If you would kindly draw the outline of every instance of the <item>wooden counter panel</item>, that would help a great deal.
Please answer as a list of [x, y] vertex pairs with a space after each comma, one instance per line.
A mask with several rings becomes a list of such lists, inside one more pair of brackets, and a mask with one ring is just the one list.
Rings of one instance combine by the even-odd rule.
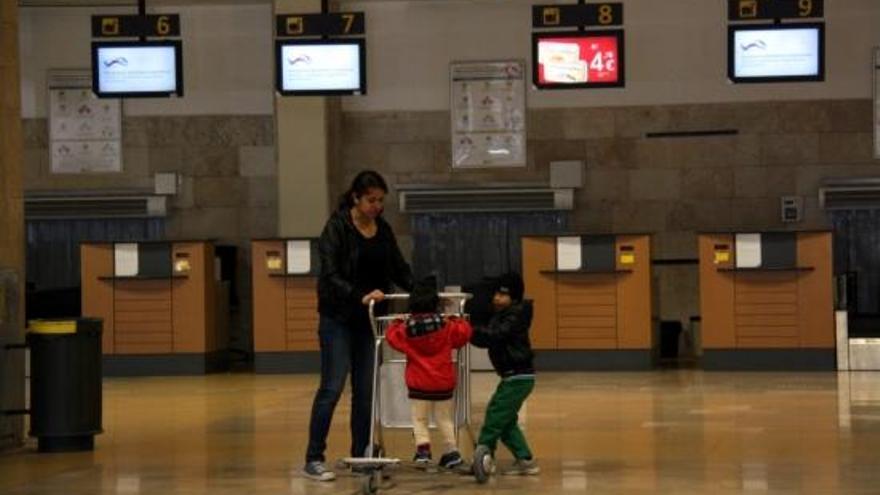
[[166, 332], [134, 332], [120, 333], [116, 339], [117, 344], [162, 344], [166, 345], [170, 348], [173, 342], [173, 335], [170, 330]]
[[81, 299], [81, 312], [84, 317], [102, 318], [103, 322], [102, 331], [102, 354], [112, 355], [115, 351], [114, 338], [114, 321], [113, 317], [114, 299], [113, 293], [114, 289], [113, 281], [99, 280], [99, 277], [109, 277], [114, 275], [114, 258], [113, 245], [109, 243], [102, 244], [80, 244]]
[[832, 237], [830, 232], [820, 232], [816, 233], [798, 233], [798, 264], [802, 266], [812, 266], [814, 270], [803, 274], [798, 280], [799, 309], [801, 346], [809, 348], [835, 348], [835, 331], [833, 301]]
[[746, 337], [750, 338], [755, 337], [788, 337], [797, 338], [799, 334], [797, 325], [743, 325], [736, 327], [737, 337], [739, 339]]
[[525, 297], [534, 301], [534, 312], [531, 333], [532, 346], [536, 349], [557, 349], [557, 300], [556, 275], [540, 273], [544, 270], [553, 270], [556, 266], [556, 251], [555, 238], [525, 237], [521, 239], [522, 247], [522, 261], [523, 277], [525, 284]]
[[557, 309], [557, 318], [588, 316], [604, 316], [617, 317], [617, 309], [616, 305], [582, 304], [584, 305], [573, 305], [559, 306]]
[[791, 349], [797, 348], [799, 344], [799, 337], [753, 337], [745, 336], [737, 338], [737, 348], [762, 349], [774, 348]]
[[116, 344], [117, 350], [116, 354], [136, 354], [140, 355], [159, 354], [169, 354], [173, 352], [171, 343], [129, 343], [119, 342]]
[[617, 348], [617, 337], [593, 338], [569, 337], [560, 335], [559, 342], [559, 349], [567, 349], [572, 350], [576, 349], [581, 350], [612, 350]]
[[270, 276], [266, 263], [269, 252], [274, 252], [283, 257], [285, 250], [284, 241], [278, 240], [270, 241], [252, 241], [251, 246], [252, 294], [253, 307], [252, 316], [254, 347], [255, 352], [279, 352], [287, 350], [287, 342], [285, 332], [285, 312], [286, 300], [285, 291], [287, 282], [287, 278]]
[[[736, 347], [734, 320], [735, 275], [731, 272], [719, 272], [717, 268], [731, 266], [734, 262], [734, 237], [729, 234], [703, 234], [698, 236], [700, 305], [701, 325], [700, 329], [702, 344], [705, 349], [730, 349]], [[726, 246], [728, 260], [722, 263], [715, 264], [715, 246]]]

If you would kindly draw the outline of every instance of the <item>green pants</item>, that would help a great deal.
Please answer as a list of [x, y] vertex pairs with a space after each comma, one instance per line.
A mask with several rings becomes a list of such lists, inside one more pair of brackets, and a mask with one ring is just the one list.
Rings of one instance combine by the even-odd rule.
[[485, 418], [478, 440], [478, 444], [485, 445], [494, 453], [499, 440], [509, 449], [516, 459], [530, 459], [532, 455], [525, 437], [518, 425], [518, 413], [524, 402], [534, 388], [534, 377], [514, 377], [503, 380], [498, 386], [487, 407]]

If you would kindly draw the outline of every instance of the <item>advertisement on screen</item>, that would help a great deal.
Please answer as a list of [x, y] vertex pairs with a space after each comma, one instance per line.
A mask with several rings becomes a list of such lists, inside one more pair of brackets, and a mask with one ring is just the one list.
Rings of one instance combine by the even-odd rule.
[[569, 34], [549, 34], [537, 36], [535, 40], [535, 85], [540, 88], [623, 86], [622, 33], [599, 31], [601, 32]]
[[299, 93], [297, 92], [360, 94], [364, 93], [363, 54], [363, 44], [356, 42], [338, 43], [314, 44], [291, 43], [280, 45], [278, 67], [280, 79], [279, 90], [283, 93]]
[[776, 81], [820, 80], [824, 77], [822, 32], [820, 28], [815, 26], [803, 27], [789, 25], [784, 28], [732, 28], [729, 48], [732, 59], [732, 70], [731, 79], [736, 82], [763, 81], [769, 82]]
[[97, 46], [94, 59], [97, 82], [96, 91], [99, 95], [164, 93], [168, 94], [178, 92], [178, 80], [177, 47], [172, 45], [158, 46], [143, 46], [130, 45], [126, 46]]

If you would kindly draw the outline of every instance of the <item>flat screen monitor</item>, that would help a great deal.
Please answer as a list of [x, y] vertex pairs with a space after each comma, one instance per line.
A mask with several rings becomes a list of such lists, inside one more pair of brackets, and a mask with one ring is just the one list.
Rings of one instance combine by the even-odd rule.
[[93, 92], [99, 97], [168, 97], [174, 95], [183, 96], [182, 43], [178, 40], [162, 40], [164, 41], [92, 42], [92, 64]]
[[337, 39], [335, 40], [277, 40], [276, 45], [276, 89], [281, 95], [298, 96], [343, 95], [366, 95], [366, 45], [364, 39]]
[[824, 23], [797, 23], [777, 25], [731, 25], [728, 29], [728, 78], [735, 83], [789, 82], [806, 81], [824, 81]]
[[623, 30], [603, 30], [584, 32], [550, 32], [533, 34], [533, 84], [539, 89], [568, 89], [614, 87], [621, 87], [625, 85], [624, 44]]

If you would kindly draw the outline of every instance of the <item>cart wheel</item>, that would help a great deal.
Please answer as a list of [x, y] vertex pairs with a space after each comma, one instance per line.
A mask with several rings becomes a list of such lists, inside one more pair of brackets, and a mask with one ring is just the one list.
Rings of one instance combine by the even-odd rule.
[[477, 482], [482, 484], [487, 482], [491, 474], [494, 470], [494, 462], [491, 453], [487, 447], [480, 444], [474, 451], [473, 457], [473, 472]]
[[378, 492], [381, 478], [381, 474], [379, 470], [374, 470], [364, 481], [362, 487], [362, 493], [365, 495], [374, 495]]

